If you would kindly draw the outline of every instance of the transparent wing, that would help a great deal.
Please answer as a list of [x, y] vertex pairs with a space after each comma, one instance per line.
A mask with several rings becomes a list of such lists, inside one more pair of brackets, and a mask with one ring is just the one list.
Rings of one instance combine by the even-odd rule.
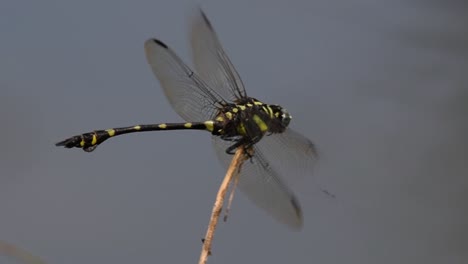
[[229, 100], [234, 101], [243, 97], [247, 97], [245, 89], [241, 79], [225, 52], [210, 22], [201, 9], [194, 15], [192, 22], [190, 34], [193, 60], [196, 71], [205, 82], [211, 87], [217, 91], [220, 95]]
[[175, 111], [184, 119], [191, 122], [208, 120], [213, 118], [224, 99], [205, 83], [169, 48], [162, 42], [156, 39], [150, 39], [145, 42], [145, 49], [146, 57], [154, 74], [159, 81], [166, 96]]
[[[309, 174], [311, 174], [316, 158], [316, 153], [313, 144], [307, 139], [298, 133], [288, 129], [283, 133], [264, 137], [263, 139], [254, 146], [254, 153], [252, 159], [244, 162], [239, 177], [238, 187], [254, 204], [263, 209], [280, 222], [285, 224], [294, 229], [300, 229], [302, 226], [302, 212], [298, 201], [286, 182], [282, 176], [287, 178], [289, 183], [290, 177], [295, 178]], [[234, 143], [222, 140], [218, 137], [213, 137], [213, 142], [217, 155], [221, 162], [227, 169], [233, 156], [225, 153], [226, 148]]]
[[318, 152], [315, 145], [310, 140], [294, 130], [288, 127], [283, 133], [275, 134], [263, 137], [257, 146], [268, 160], [274, 161], [275, 168], [279, 174], [284, 176], [284, 181], [291, 186], [303, 177], [312, 176], [318, 157]]

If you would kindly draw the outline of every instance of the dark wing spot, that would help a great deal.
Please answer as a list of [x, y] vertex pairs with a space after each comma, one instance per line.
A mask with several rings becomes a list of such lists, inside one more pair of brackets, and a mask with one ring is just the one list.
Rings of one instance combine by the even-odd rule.
[[157, 39], [152, 39], [152, 41], [161, 46], [164, 48], [168, 49], [168, 46], [164, 43], [161, 41]]
[[302, 219], [302, 211], [299, 203], [294, 196], [291, 200], [291, 205], [293, 206], [296, 213], [296, 216], [300, 219]]
[[318, 159], [319, 157], [319, 155], [316, 145], [309, 140], [308, 143], [308, 145], [307, 154], [312, 155], [313, 155], [315, 159]]
[[204, 12], [203, 12], [201, 8], [199, 9], [203, 19], [207, 25], [212, 31], [213, 29], [213, 28], [210, 21], [208, 19]]

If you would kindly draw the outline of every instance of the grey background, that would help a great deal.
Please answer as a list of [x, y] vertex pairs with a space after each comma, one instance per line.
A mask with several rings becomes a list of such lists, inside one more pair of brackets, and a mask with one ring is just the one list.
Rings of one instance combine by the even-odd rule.
[[[468, 181], [467, 176], [468, 18], [464, 1], [264, 1], [241, 0], [237, 1], [204, 1], [203, 7], [217, 30], [222, 42], [245, 82], [250, 94], [265, 101], [284, 105], [294, 116], [292, 126], [309, 137], [319, 146], [322, 156], [315, 178], [306, 178], [294, 187], [303, 206], [305, 221], [302, 233], [292, 232], [253, 206], [240, 194], [236, 196], [229, 222], [220, 224], [216, 234], [211, 263], [468, 263]], [[146, 1], [5, 1], [0, 4], [0, 137], [0, 240], [11, 242], [40, 256], [48, 263], [193, 263], [197, 261], [214, 196], [224, 173], [211, 149], [209, 135], [201, 132], [177, 132], [133, 135], [111, 140], [90, 154], [57, 148], [52, 144], [66, 137], [96, 129], [150, 122], [181, 121], [171, 109], [144, 59], [143, 43], [149, 36], [165, 40], [188, 63], [188, 15], [196, 3], [189, 1], [156, 0]], [[318, 191], [318, 185], [337, 195], [337, 199], [330, 199]], [[0, 263], [16, 263], [13, 259], [0, 256]]]

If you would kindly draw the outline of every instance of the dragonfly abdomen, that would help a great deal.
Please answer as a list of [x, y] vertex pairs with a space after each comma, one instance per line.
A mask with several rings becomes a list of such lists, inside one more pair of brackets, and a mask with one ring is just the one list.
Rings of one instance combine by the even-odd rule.
[[89, 152], [93, 151], [97, 146], [109, 138], [129, 133], [144, 132], [154, 131], [175, 130], [206, 130], [212, 132], [214, 123], [213, 121], [207, 121], [205, 122], [169, 123], [152, 124], [140, 125], [102, 130], [97, 130], [72, 137], [57, 143], [56, 146], [62, 146], [66, 148], [82, 148], [84, 151]]

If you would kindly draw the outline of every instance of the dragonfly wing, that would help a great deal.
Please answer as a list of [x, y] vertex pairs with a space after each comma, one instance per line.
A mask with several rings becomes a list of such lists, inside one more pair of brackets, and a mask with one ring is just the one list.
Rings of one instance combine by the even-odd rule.
[[147, 60], [154, 74], [159, 81], [164, 92], [171, 105], [178, 114], [184, 119], [191, 122], [198, 121], [203, 121], [212, 119], [215, 115], [220, 106], [219, 103], [224, 102], [223, 98], [212, 89], [195, 73], [164, 43], [156, 39], [150, 39], [145, 42], [145, 51]]
[[[253, 157], [245, 161], [242, 166], [239, 176], [238, 188], [256, 205], [264, 210], [274, 218], [280, 222], [296, 230], [301, 229], [303, 220], [301, 207], [297, 199], [286, 183], [282, 179], [278, 173], [274, 164], [267, 157], [259, 145], [262, 144], [262, 140], [253, 147]], [[233, 156], [226, 154], [226, 148], [233, 144], [230, 141], [225, 141], [217, 137], [213, 137], [213, 144], [220, 162], [227, 168], [229, 165]]]
[[193, 16], [190, 33], [193, 61], [197, 72], [203, 80], [225, 98], [233, 101], [247, 96], [244, 86], [240, 77], [224, 50], [210, 22], [201, 9]]
[[318, 152], [315, 145], [308, 139], [299, 133], [288, 127], [283, 133], [273, 134], [269, 136], [264, 136], [257, 145], [258, 149], [262, 152], [267, 160], [274, 161], [275, 168], [279, 175], [284, 176], [284, 180], [288, 185], [293, 186], [298, 180], [308, 176], [312, 176], [318, 157]]

